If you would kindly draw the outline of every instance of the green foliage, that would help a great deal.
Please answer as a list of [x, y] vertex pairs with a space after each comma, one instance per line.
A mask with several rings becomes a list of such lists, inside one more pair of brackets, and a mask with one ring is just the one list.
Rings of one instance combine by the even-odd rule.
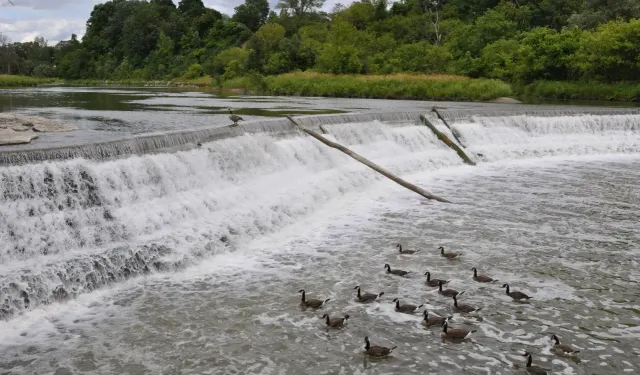
[[38, 78], [26, 76], [14, 75], [4, 75], [0, 74], [0, 87], [12, 87], [31, 86], [35, 86], [55, 82], [56, 80], [52, 78]]
[[235, 47], [223, 51], [215, 57], [213, 64], [213, 72], [215, 76], [222, 76], [224, 80], [242, 76], [248, 71], [248, 63], [250, 55], [250, 50]]
[[244, 4], [242, 4], [235, 8], [235, 13], [231, 20], [244, 24], [249, 30], [255, 32], [266, 22], [269, 12], [269, 5], [267, 0], [246, 0]]
[[196, 63], [189, 66], [189, 67], [185, 73], [184, 76], [185, 79], [194, 79], [199, 77], [203, 75], [203, 70], [201, 65]]
[[509, 85], [499, 81], [483, 79], [472, 79], [464, 77], [452, 76], [401, 75], [381, 76], [338, 76], [323, 74], [300, 73], [266, 77], [266, 82], [270, 93], [284, 95], [325, 96], [379, 98], [394, 98], [430, 100], [434, 99], [447, 100], [482, 100], [511, 95], [512, 91]]
[[[285, 75], [289, 72], [308, 71], [337, 74], [382, 74], [413, 73], [402, 78], [400, 95], [411, 97], [447, 97], [458, 97], [458, 93], [451, 94], [437, 85], [469, 86], [492, 81], [426, 80], [418, 74], [452, 74], [503, 80], [524, 87], [535, 87], [538, 92], [548, 92], [540, 81], [569, 81], [607, 83], [640, 81], [640, 0], [413, 0], [359, 0], [347, 6], [339, 5], [330, 13], [320, 12], [325, 0], [278, 0], [276, 12], [270, 12], [268, 0], [245, 0], [230, 18], [206, 6], [203, 0], [163, 0], [111, 0], [94, 5], [82, 42], [74, 36], [51, 47], [41, 37], [27, 43], [13, 43], [0, 33], [0, 72], [41, 77], [59, 77], [76, 80], [89, 79], [135, 82], [142, 80], [182, 80], [214, 82], [219, 86], [242, 84], [244, 88], [269, 84], [271, 77], [262, 78], [265, 74], [280, 75], [276, 83], [299, 78], [307, 83], [333, 76]], [[394, 91], [386, 86], [401, 82], [395, 77], [387, 80], [379, 78], [366, 80], [367, 91], [352, 89], [353, 77], [342, 81], [332, 78], [329, 93], [343, 92], [353, 95], [383, 97]], [[614, 93], [610, 97], [632, 97], [624, 84], [625, 95]], [[592, 96], [578, 84], [575, 88], [586, 95]], [[379, 92], [368, 82], [375, 82], [382, 87]], [[411, 89], [410, 79], [422, 82]], [[593, 85], [609, 92], [609, 85]]]
[[589, 31], [584, 33], [580, 50], [577, 56], [577, 63], [582, 71], [584, 78], [609, 82], [622, 81], [640, 80], [640, 19], [636, 19], [629, 22], [615, 21], [602, 25], [595, 31]]
[[640, 85], [633, 83], [621, 83], [611, 84], [588, 82], [571, 82], [549, 81], [537, 81], [525, 87], [522, 92], [525, 97], [545, 99], [566, 100], [588, 100], [611, 101], [619, 101], [640, 102]]

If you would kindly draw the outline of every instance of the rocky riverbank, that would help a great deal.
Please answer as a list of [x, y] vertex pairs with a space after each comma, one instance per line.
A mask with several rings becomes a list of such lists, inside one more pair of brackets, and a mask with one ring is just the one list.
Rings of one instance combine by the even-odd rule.
[[38, 133], [45, 132], [62, 132], [76, 130], [77, 127], [54, 120], [39, 116], [30, 116], [8, 113], [0, 113], [0, 146], [5, 145], [11, 145], [28, 143], [39, 136]]

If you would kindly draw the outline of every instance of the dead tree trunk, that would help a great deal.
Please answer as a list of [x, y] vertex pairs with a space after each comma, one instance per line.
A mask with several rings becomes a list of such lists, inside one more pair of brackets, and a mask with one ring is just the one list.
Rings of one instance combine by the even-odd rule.
[[428, 121], [424, 115], [420, 115], [420, 119], [422, 120], [423, 124], [430, 128], [431, 130], [438, 138], [441, 141], [457, 153], [464, 163], [471, 165], [475, 165], [475, 164], [458, 145], [453, 142], [443, 133], [438, 130], [432, 123]]
[[301, 130], [328, 146], [335, 149], [339, 150], [356, 160], [404, 187], [428, 199], [447, 203], [451, 203], [450, 201], [432, 194], [411, 183], [405, 181], [394, 175], [377, 165], [365, 158], [357, 154], [345, 147], [335, 142], [329, 140], [314, 131], [304, 128], [288, 115], [287, 118]]
[[456, 140], [462, 147], [466, 147], [461, 141], [458, 136], [457, 131], [450, 126], [447, 122], [440, 114], [437, 109], [438, 108], [433, 107], [431, 112], [435, 112], [437, 116], [451, 132]]

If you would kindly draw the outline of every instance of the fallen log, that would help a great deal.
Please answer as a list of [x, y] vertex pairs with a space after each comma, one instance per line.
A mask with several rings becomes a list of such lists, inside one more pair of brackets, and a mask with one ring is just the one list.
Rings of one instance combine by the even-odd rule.
[[445, 119], [441, 116], [436, 107], [432, 107], [432, 112], [435, 112], [437, 116], [451, 132], [453, 135], [455, 139], [462, 147], [466, 147], [461, 141], [458, 136], [457, 131], [450, 126]]
[[458, 145], [453, 142], [443, 133], [438, 130], [424, 115], [420, 115], [420, 118], [424, 125], [430, 128], [431, 130], [438, 138], [441, 141], [457, 153], [464, 163], [471, 165], [476, 165], [466, 154]]
[[451, 203], [450, 201], [430, 193], [417, 186], [398, 177], [389, 172], [372, 162], [356, 153], [341, 145], [328, 139], [317, 133], [302, 126], [291, 117], [287, 115], [287, 118], [301, 130], [316, 139], [328, 146], [342, 152], [386, 177], [400, 185], [428, 199], [446, 203]]

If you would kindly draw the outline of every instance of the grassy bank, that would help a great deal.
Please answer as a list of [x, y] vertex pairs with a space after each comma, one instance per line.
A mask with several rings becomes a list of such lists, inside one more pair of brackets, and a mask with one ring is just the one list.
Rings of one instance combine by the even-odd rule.
[[265, 82], [268, 92], [275, 95], [292, 95], [337, 97], [403, 99], [438, 100], [487, 100], [512, 95], [512, 90], [509, 84], [497, 80], [485, 79], [473, 79], [461, 76], [447, 75], [413, 75], [405, 74], [383, 75], [334, 75], [314, 73], [292, 73], [275, 76], [265, 77]]
[[15, 87], [36, 86], [40, 85], [53, 83], [61, 81], [54, 78], [39, 78], [26, 76], [12, 75], [0, 75], [0, 87]]
[[609, 101], [640, 102], [640, 84], [624, 83], [606, 84], [602, 83], [580, 82], [539, 81], [538, 81], [517, 90], [521, 95], [526, 98], [564, 100], [588, 100]]

